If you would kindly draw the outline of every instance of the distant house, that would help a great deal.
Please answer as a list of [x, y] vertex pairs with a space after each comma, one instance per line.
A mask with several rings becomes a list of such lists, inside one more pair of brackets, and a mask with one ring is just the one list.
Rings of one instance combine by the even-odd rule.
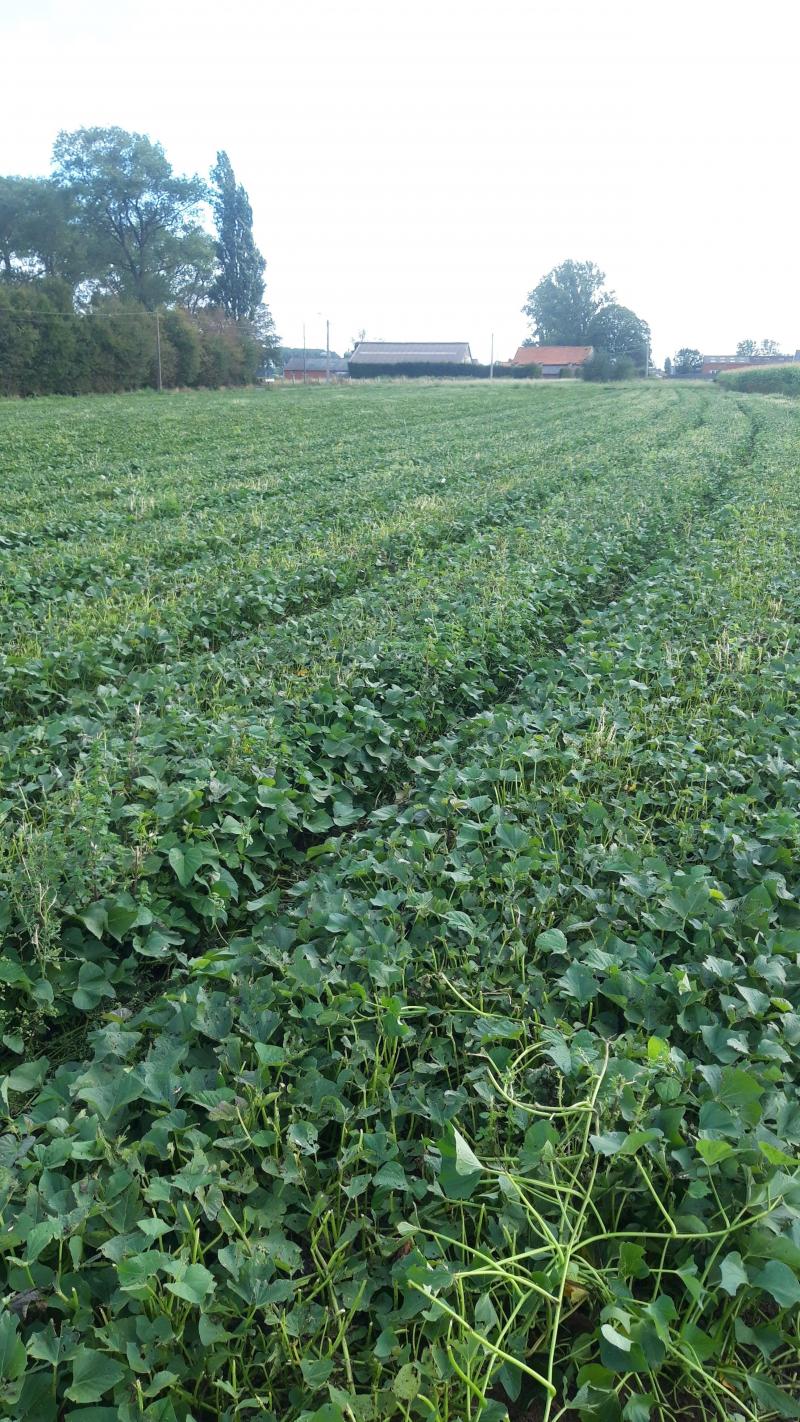
[[329, 371], [331, 380], [340, 380], [348, 376], [347, 361], [332, 353], [329, 359], [325, 355], [309, 354], [305, 356], [295, 354], [285, 362], [283, 373], [284, 380], [290, 383], [316, 383], [325, 382]]
[[593, 354], [593, 347], [589, 345], [565, 345], [543, 346], [521, 346], [510, 363], [512, 366], [537, 365], [541, 367], [543, 377], [559, 377], [564, 370], [575, 375]]
[[772, 356], [760, 356], [746, 357], [739, 355], [721, 355], [705, 354], [702, 358], [701, 375], [708, 378], [712, 378], [723, 371], [734, 369], [741, 369], [767, 365], [777, 365], [800, 362], [800, 351], [795, 351], [794, 356], [780, 354]]
[[465, 365], [472, 364], [469, 342], [417, 342], [359, 341], [348, 359], [350, 367], [364, 368], [369, 367], [377, 368], [428, 365], [438, 367], [448, 365]]

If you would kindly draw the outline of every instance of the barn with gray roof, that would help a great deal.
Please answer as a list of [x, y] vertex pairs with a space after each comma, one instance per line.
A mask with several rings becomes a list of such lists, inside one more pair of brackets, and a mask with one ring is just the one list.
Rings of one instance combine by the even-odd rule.
[[472, 364], [469, 342], [406, 342], [384, 341], [359, 341], [349, 358], [350, 368], [432, 365], [438, 367], [445, 365], [456, 365], [460, 366]]

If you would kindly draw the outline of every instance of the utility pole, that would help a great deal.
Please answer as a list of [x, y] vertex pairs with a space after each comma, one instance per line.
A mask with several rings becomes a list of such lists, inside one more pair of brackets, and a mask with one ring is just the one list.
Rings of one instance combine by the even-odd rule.
[[326, 383], [330, 383], [330, 326], [329, 319], [326, 319]]
[[489, 377], [491, 381], [493, 379], [494, 359], [494, 336], [492, 332], [491, 339], [490, 373]]
[[645, 379], [649, 378], [649, 343], [646, 343], [645, 360]]
[[160, 319], [158, 309], [155, 313], [156, 327], [157, 353], [157, 388], [160, 393], [162, 390], [162, 367], [161, 352], [160, 329]]
[[306, 344], [306, 331], [305, 322], [303, 322], [303, 380], [304, 386], [307, 382], [307, 377], [306, 373], [307, 367]]

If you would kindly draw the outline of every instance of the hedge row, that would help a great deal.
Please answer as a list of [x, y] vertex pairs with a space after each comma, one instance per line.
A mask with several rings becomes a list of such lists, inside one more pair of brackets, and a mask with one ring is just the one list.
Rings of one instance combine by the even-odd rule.
[[[0, 285], [0, 395], [23, 396], [133, 390], [158, 384], [158, 349], [155, 313], [135, 303], [107, 299], [87, 313], [75, 312], [70, 290], [60, 283], [33, 283]], [[166, 387], [212, 387], [253, 382], [261, 359], [261, 348], [248, 329], [215, 310], [205, 309], [192, 314], [178, 307], [160, 314], [161, 383]]]
[[[354, 362], [350, 363], [349, 374], [353, 379], [367, 379], [384, 377], [405, 378], [417, 378], [421, 377], [446, 378], [489, 379], [491, 366], [481, 364], [457, 364], [446, 362], [405, 362], [362, 365]], [[494, 378], [534, 379], [541, 377], [541, 367], [534, 365], [516, 367], [494, 364]]]
[[800, 363], [792, 364], [756, 367], [724, 372], [717, 376], [717, 383], [728, 389], [751, 393], [769, 393], [782, 394], [800, 398]]

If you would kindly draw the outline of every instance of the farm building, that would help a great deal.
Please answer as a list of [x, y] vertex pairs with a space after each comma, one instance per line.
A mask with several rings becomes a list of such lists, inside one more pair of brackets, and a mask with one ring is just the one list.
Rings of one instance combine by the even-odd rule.
[[520, 346], [510, 364], [513, 366], [540, 365], [543, 377], [559, 377], [564, 370], [572, 374], [577, 373], [593, 353], [593, 346], [561, 345], [557, 346]]
[[325, 382], [329, 371], [331, 380], [340, 380], [347, 377], [348, 373], [347, 361], [337, 355], [331, 354], [329, 359], [324, 355], [292, 355], [284, 364], [283, 375], [284, 380], [290, 383], [314, 383]]
[[737, 355], [723, 355], [703, 354], [700, 375], [708, 378], [712, 378], [723, 371], [734, 369], [750, 368], [755, 366], [776, 365], [800, 362], [800, 351], [796, 351], [794, 355], [756, 356], [748, 357]]
[[472, 359], [469, 342], [419, 342], [359, 341], [348, 359], [350, 367], [365, 372], [367, 368], [373, 368], [381, 374], [386, 367], [411, 367], [426, 366], [439, 367], [452, 365], [462, 366], [472, 364]]

